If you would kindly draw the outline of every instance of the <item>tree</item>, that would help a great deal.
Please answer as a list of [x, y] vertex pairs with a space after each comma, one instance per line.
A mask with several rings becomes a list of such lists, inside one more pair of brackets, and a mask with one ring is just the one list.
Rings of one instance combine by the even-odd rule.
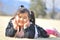
[[52, 0], [53, 4], [53, 8], [51, 13], [50, 14], [52, 19], [55, 19], [55, 17], [57, 14], [56, 15], [57, 12], [55, 10], [55, 0]]
[[40, 17], [38, 16], [45, 17], [46, 16], [45, 7], [46, 9], [45, 3], [41, 0], [31, 0], [31, 3], [30, 8], [33, 12], [34, 10], [35, 16], [36, 17]]

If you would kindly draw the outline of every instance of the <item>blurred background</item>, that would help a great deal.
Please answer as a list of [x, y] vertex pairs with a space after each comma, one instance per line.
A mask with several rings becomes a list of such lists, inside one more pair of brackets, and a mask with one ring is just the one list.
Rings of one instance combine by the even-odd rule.
[[0, 0], [0, 16], [10, 16], [14, 15], [20, 5], [23, 5], [27, 8], [33, 11], [34, 11], [35, 15], [36, 18], [40, 18], [53, 19], [60, 19], [60, 0]]
[[[38, 24], [40, 26], [43, 27], [44, 29], [49, 28], [52, 29], [52, 28], [55, 28], [58, 32], [60, 32], [60, 0], [0, 0], [0, 35], [1, 37], [0, 37], [0, 40], [21, 40], [16, 38], [10, 38], [5, 36], [5, 31], [9, 21], [11, 18], [16, 12], [20, 5], [24, 5], [27, 9], [34, 11], [35, 17], [36, 18], [36, 24]], [[44, 39], [44, 38], [42, 39], [40, 38], [41, 40], [49, 40], [50, 39], [50, 40], [60, 40], [60, 38], [47, 38], [47, 39]], [[51, 36], [51, 37], [56, 37], [56, 36]], [[23, 39], [23, 40], [27, 40], [27, 39]], [[29, 39], [28, 40], [29, 40]]]

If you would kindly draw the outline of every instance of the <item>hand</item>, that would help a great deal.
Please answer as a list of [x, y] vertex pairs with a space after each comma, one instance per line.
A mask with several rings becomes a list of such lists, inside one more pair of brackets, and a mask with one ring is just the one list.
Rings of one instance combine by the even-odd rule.
[[19, 27], [21, 27], [21, 23], [18, 22], [19, 19], [17, 15], [12, 21], [13, 25], [13, 27], [14, 29], [19, 31]]
[[21, 27], [21, 31], [17, 31], [15, 35], [15, 38], [16, 36], [22, 38], [20, 37], [24, 37], [24, 31]]
[[24, 25], [24, 29], [25, 29], [30, 26], [30, 21], [29, 20], [25, 22]]
[[29, 20], [26, 20], [22, 21], [18, 21], [18, 26], [19, 24], [20, 28], [24, 28], [24, 29], [30, 26], [30, 21]]
[[13, 27], [15, 30], [19, 30], [19, 28], [17, 24], [17, 22], [14, 18], [12, 21], [13, 25]]

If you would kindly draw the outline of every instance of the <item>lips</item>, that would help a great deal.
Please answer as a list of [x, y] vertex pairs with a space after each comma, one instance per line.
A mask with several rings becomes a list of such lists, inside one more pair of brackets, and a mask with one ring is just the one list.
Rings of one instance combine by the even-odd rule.
[[18, 22], [18, 25], [21, 27], [25, 26], [24, 25], [24, 23], [22, 22]]
[[22, 23], [18, 23], [18, 25], [25, 25]]

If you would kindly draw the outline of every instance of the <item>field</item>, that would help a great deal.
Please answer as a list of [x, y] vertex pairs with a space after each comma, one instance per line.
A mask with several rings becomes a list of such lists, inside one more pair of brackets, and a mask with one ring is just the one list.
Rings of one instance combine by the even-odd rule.
[[[10, 37], [7, 37], [5, 36], [5, 30], [10, 19], [12, 18], [10, 16], [0, 16], [0, 40], [21, 40], [21, 38], [10, 38]], [[45, 29], [45, 28], [52, 28], [53, 27], [53, 28], [56, 28], [58, 30], [58, 32], [60, 32], [60, 20], [52, 20], [52, 19], [38, 19], [38, 18], [36, 18], [36, 24], [37, 24]], [[38, 38], [38, 39], [27, 39], [27, 38], [23, 38], [22, 40], [39, 40], [40, 39], [40, 40], [60, 40], [60, 38], [56, 38], [55, 36], [54, 38], [46, 38], [46, 39], [43, 38]], [[53, 37], [53, 36], [52, 36]]]

